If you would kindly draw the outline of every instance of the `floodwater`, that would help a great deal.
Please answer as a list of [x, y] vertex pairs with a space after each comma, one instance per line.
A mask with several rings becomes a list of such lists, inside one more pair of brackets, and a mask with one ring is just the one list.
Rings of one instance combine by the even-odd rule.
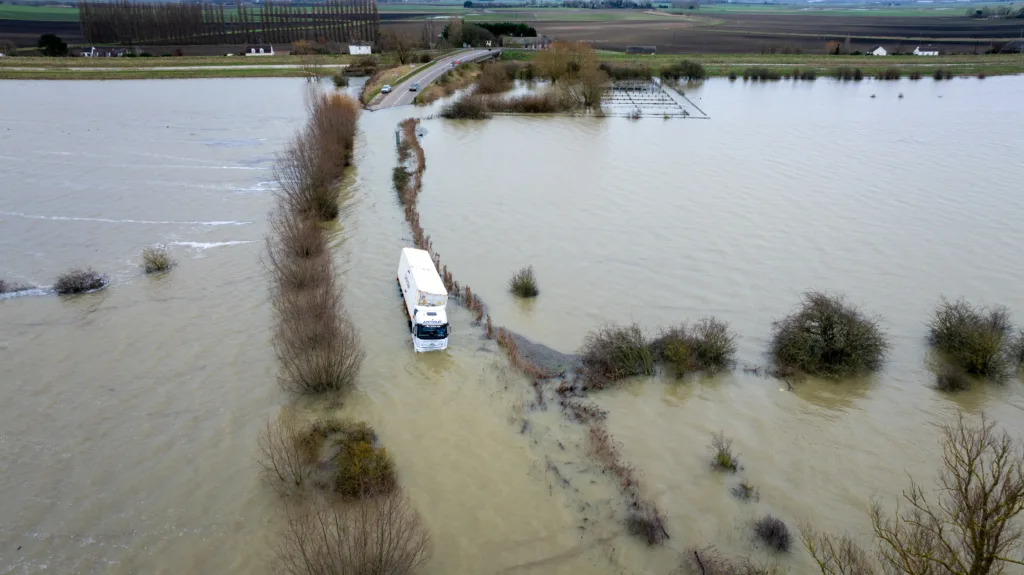
[[[434, 556], [423, 573], [671, 573], [687, 549], [715, 543], [724, 552], [773, 559], [750, 541], [748, 521], [764, 512], [866, 537], [871, 497], [892, 504], [909, 476], [931, 482], [939, 461], [936, 427], [957, 408], [988, 413], [1015, 434], [1024, 433], [1024, 389], [1019, 380], [950, 397], [932, 389], [924, 337], [928, 313], [942, 295], [1008, 306], [1024, 324], [1023, 268], [1018, 265], [1024, 198], [1015, 188], [1024, 176], [1017, 140], [1023, 128], [1024, 77], [953, 81], [747, 84], [715, 80], [686, 92], [712, 120], [499, 117], [483, 123], [424, 120], [427, 167], [420, 203], [422, 222], [455, 277], [485, 299], [496, 322], [563, 352], [575, 351], [586, 332], [603, 323], [636, 321], [649, 330], [709, 314], [728, 320], [739, 335], [741, 365], [761, 365], [772, 320], [790, 311], [804, 289], [838, 290], [882, 319], [893, 345], [890, 360], [878, 376], [840, 384], [808, 381], [787, 392], [778, 382], [742, 372], [682, 382], [653, 376], [592, 396], [609, 412], [608, 427], [641, 477], [641, 491], [665, 512], [670, 541], [650, 549], [624, 534], [618, 491], [586, 456], [582, 430], [551, 409], [530, 411], [531, 390], [461, 308], [454, 309], [451, 348], [444, 354], [413, 355], [393, 282], [396, 253], [411, 239], [390, 184], [397, 121], [432, 111], [400, 108], [364, 115], [337, 250], [349, 311], [368, 353], [357, 390], [341, 410], [372, 423], [395, 458], [402, 483], [433, 534]], [[304, 83], [294, 79], [230, 79], [55, 83], [0, 82], [0, 278], [42, 286], [73, 265], [92, 266], [113, 278], [107, 290], [68, 299], [45, 293], [0, 299], [0, 573], [267, 573], [282, 515], [279, 500], [259, 479], [255, 442], [260, 426], [290, 399], [276, 386], [266, 281], [259, 265], [275, 154], [304, 120]], [[708, 468], [707, 436], [721, 429], [733, 438], [745, 469], [735, 477]], [[150, 243], [168, 243], [180, 265], [165, 277], [145, 277], [138, 268], [138, 252]], [[526, 263], [535, 266], [542, 295], [525, 305], [506, 294], [506, 278]], [[760, 487], [760, 501], [741, 504], [728, 491], [742, 477]], [[776, 560], [795, 573], [812, 573], [812, 563], [800, 549]], [[303, 402], [297, 409], [330, 409]]]

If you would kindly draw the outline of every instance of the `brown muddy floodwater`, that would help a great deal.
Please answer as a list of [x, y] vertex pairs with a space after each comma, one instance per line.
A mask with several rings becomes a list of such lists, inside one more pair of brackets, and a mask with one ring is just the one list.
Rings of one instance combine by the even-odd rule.
[[[342, 410], [373, 424], [396, 459], [400, 478], [433, 533], [435, 552], [424, 574], [669, 573], [685, 549], [714, 543], [723, 551], [769, 558], [750, 541], [748, 522], [764, 512], [866, 537], [872, 496], [891, 504], [911, 475], [931, 482], [940, 456], [935, 427], [956, 408], [987, 413], [1017, 435], [1024, 431], [1024, 389], [1019, 380], [950, 397], [932, 389], [924, 337], [928, 314], [941, 295], [1006, 306], [1024, 324], [1024, 267], [1019, 262], [1024, 236], [1022, 77], [954, 81], [747, 84], [715, 80], [687, 92], [712, 120], [499, 117], [479, 124], [424, 120], [427, 167], [420, 203], [422, 222], [448, 267], [486, 301], [496, 322], [562, 352], [574, 352], [587, 331], [603, 323], [636, 321], [650, 329], [710, 314], [729, 321], [740, 336], [740, 364], [761, 365], [772, 320], [788, 312], [806, 289], [836, 290], [881, 316], [894, 344], [889, 363], [876, 377], [839, 384], [811, 381], [785, 392], [777, 382], [741, 372], [680, 382], [655, 376], [591, 396], [609, 411], [608, 427], [640, 474], [641, 492], [664, 511], [671, 540], [650, 549], [625, 534], [618, 491], [585, 454], [582, 429], [550, 410], [528, 410], [532, 391], [461, 308], [453, 309], [454, 333], [448, 353], [413, 355], [393, 282], [396, 254], [411, 238], [390, 183], [397, 121], [433, 110], [395, 109], [364, 115], [336, 250], [348, 289], [345, 299], [368, 352], [357, 391]], [[283, 513], [274, 493], [259, 481], [255, 437], [268, 416], [290, 401], [276, 386], [266, 282], [260, 262], [275, 154], [304, 120], [303, 83], [293, 78], [100, 82], [1, 82], [0, 92], [0, 278], [42, 286], [73, 265], [89, 265], [113, 277], [108, 290], [66, 299], [41, 291], [0, 301], [0, 573], [267, 573]], [[733, 437], [745, 468], [737, 477], [708, 469], [707, 436], [721, 429]], [[181, 265], [165, 277], [143, 277], [137, 262], [142, 246], [168, 243]], [[542, 295], [522, 305], [505, 292], [508, 276], [526, 263], [535, 266]], [[743, 477], [760, 487], [759, 503], [739, 503], [727, 489]], [[778, 560], [795, 573], [813, 572], [807, 554], [800, 549]]]

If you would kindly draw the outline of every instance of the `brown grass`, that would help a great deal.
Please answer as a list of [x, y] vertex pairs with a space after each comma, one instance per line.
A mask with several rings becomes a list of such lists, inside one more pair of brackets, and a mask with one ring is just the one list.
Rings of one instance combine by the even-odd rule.
[[315, 497], [310, 500], [288, 505], [286, 527], [278, 546], [275, 571], [283, 575], [410, 575], [430, 559], [431, 545], [429, 533], [406, 497], [401, 492], [395, 491], [362, 501], [342, 503], [326, 496]]

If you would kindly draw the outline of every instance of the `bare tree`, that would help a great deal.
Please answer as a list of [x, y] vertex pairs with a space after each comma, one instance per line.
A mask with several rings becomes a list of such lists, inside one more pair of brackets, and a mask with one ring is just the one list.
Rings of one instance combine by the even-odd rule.
[[[1016, 518], [1024, 509], [1024, 446], [1005, 432], [997, 431], [994, 424], [983, 415], [979, 426], [970, 425], [961, 411], [953, 423], [942, 427], [943, 463], [936, 490], [927, 492], [914, 479], [890, 518], [876, 501], [870, 513], [878, 547], [876, 557], [883, 573], [895, 575], [994, 575], [1002, 573], [1007, 565], [1024, 565], [1024, 533]], [[804, 543], [825, 575], [872, 573], [864, 553], [847, 539], [820, 534], [804, 529]]]
[[560, 85], [564, 93], [576, 106], [585, 108], [600, 107], [600, 103], [609, 86], [610, 82], [607, 73], [600, 69], [596, 65], [587, 63], [583, 69], [578, 72], [569, 73]]
[[412, 61], [416, 46], [416, 42], [406, 34], [394, 33], [385, 33], [381, 35], [381, 46], [384, 51], [394, 53], [400, 64], [406, 64]]
[[403, 493], [397, 490], [392, 493], [350, 503], [344, 503], [328, 497], [314, 497], [310, 501], [292, 505], [287, 508], [287, 526], [278, 552], [276, 571], [282, 575], [407, 575], [429, 560], [431, 553], [430, 535]]
[[264, 477], [276, 491], [283, 495], [294, 489], [301, 487], [310, 472], [301, 449], [301, 439], [297, 417], [291, 410], [283, 409], [276, 420], [268, 420], [266, 426], [259, 435], [258, 442], [261, 454], [259, 462], [264, 471]]

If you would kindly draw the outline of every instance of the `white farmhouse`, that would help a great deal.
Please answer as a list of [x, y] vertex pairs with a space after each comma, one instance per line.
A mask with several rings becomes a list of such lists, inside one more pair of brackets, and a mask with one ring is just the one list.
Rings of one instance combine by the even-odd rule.
[[917, 56], [935, 56], [939, 55], [939, 51], [927, 51], [929, 50], [922, 51], [919, 46], [914, 49], [913, 54]]
[[371, 55], [371, 46], [367, 45], [349, 45], [349, 55]]
[[876, 56], [887, 56], [887, 51], [884, 47], [880, 46], [876, 46], [869, 51], [869, 54]]

